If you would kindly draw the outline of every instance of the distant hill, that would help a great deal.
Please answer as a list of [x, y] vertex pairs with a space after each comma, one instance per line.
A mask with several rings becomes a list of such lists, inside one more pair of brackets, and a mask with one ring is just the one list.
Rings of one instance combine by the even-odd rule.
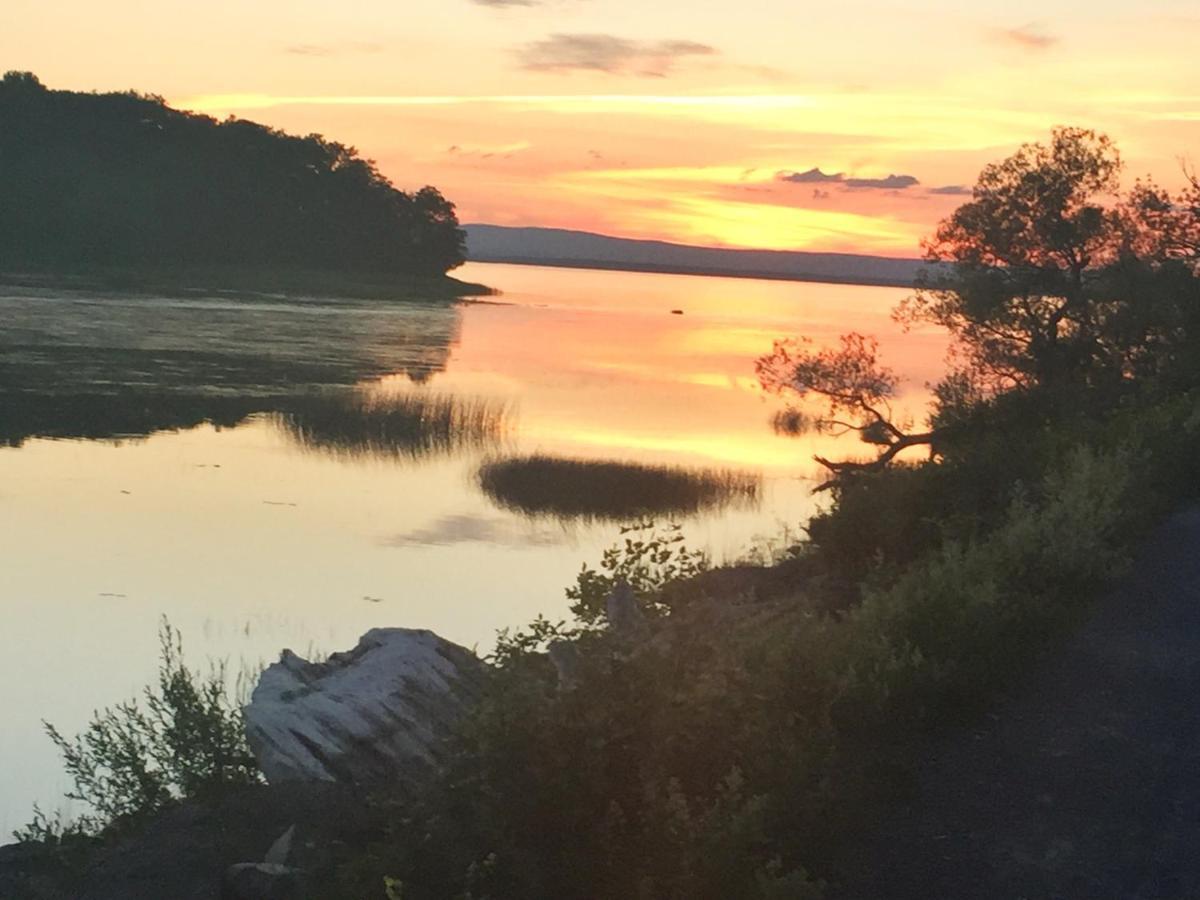
[[223, 121], [170, 108], [161, 97], [131, 92], [99, 94], [47, 89], [32, 73], [8, 72], [0, 81], [0, 266], [56, 271], [109, 266], [161, 267], [187, 265], [302, 268], [352, 273], [441, 275], [463, 261], [462, 235], [453, 206], [429, 186], [411, 194], [398, 189], [354, 149], [317, 135], [297, 136], [234, 117]]
[[769, 279], [905, 286], [911, 286], [926, 263], [917, 259], [900, 259], [853, 254], [711, 248], [656, 241], [625, 239], [572, 230], [532, 227], [510, 227], [481, 224], [466, 224], [468, 258], [473, 261], [758, 278]]

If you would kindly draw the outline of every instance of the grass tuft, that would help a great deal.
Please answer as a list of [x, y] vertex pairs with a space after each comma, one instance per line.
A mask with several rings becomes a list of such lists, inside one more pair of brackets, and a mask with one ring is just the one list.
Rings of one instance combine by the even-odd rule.
[[575, 460], [536, 454], [528, 456], [490, 461], [481, 466], [477, 477], [484, 493], [501, 507], [529, 515], [545, 515], [568, 519], [623, 521], [654, 515], [684, 515], [734, 506], [753, 507], [761, 498], [761, 476], [727, 469], [692, 469], [678, 466], [650, 465], [613, 461]]

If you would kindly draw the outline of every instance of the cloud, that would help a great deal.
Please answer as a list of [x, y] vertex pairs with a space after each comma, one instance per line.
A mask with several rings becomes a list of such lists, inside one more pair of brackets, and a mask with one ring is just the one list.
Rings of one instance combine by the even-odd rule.
[[471, 2], [481, 5], [497, 8], [518, 7], [526, 7], [538, 5], [539, 0], [471, 0]]
[[384, 48], [383, 44], [372, 42], [336, 42], [330, 43], [296, 44], [285, 47], [284, 52], [293, 55], [316, 57], [326, 57], [356, 54], [369, 54], [382, 52]]
[[1040, 51], [1045, 50], [1058, 43], [1060, 39], [1056, 36], [1047, 33], [1037, 23], [1028, 23], [1019, 27], [994, 29], [992, 33], [994, 40], [1016, 46], [1029, 51]]
[[684, 40], [637, 41], [604, 34], [559, 34], [528, 44], [517, 51], [522, 68], [533, 71], [566, 72], [575, 70], [596, 71], [614, 74], [631, 74], [647, 77], [665, 77], [680, 60], [690, 57], [717, 55], [718, 51], [712, 46]]
[[780, 173], [778, 179], [786, 182], [806, 184], [819, 183], [842, 182], [845, 178], [844, 173], [825, 174], [820, 168], [813, 168], [803, 172]]
[[509, 159], [522, 152], [531, 148], [533, 144], [524, 141], [501, 145], [480, 145], [456, 144], [447, 148], [446, 153], [451, 156], [462, 158], [493, 159], [491, 158]]
[[935, 195], [964, 196], [970, 196], [973, 192], [971, 188], [963, 185], [948, 185], [939, 187], [929, 188], [928, 193]]
[[919, 184], [919, 180], [913, 176], [891, 174], [884, 178], [851, 178], [840, 172], [827, 174], [818, 167], [801, 172], [781, 172], [776, 176], [779, 181], [802, 184], [839, 184], [851, 189], [903, 190]]
[[854, 189], [883, 189], [902, 190], [920, 184], [919, 180], [913, 176], [891, 174], [884, 178], [875, 179], [865, 178], [848, 178], [843, 183], [848, 187]]

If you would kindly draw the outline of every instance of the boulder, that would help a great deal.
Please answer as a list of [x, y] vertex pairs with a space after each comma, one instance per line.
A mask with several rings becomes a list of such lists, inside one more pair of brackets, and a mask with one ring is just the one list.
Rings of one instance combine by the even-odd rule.
[[325, 662], [310, 663], [288, 650], [263, 672], [245, 710], [246, 737], [268, 782], [299, 781], [332, 781], [361, 784], [383, 779], [396, 786], [420, 787], [437, 771], [445, 753], [444, 741], [479, 698], [486, 666], [475, 654], [426, 630], [382, 628], [369, 630], [354, 649], [331, 655]]

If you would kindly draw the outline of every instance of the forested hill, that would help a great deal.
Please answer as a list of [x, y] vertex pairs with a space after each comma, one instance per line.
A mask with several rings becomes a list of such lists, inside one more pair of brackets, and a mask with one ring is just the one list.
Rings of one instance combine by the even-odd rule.
[[923, 270], [936, 274], [942, 267], [915, 259], [902, 259], [852, 254], [738, 249], [691, 246], [656, 241], [625, 239], [579, 231], [531, 227], [509, 227], [481, 224], [466, 224], [468, 255], [472, 261], [510, 263], [791, 280], [911, 286]]
[[132, 93], [91, 94], [47, 89], [30, 73], [9, 72], [0, 83], [0, 265], [66, 269], [90, 266], [236, 265], [440, 275], [464, 261], [463, 237], [452, 205], [430, 186], [410, 194], [399, 190], [356, 150], [317, 135], [295, 136], [253, 122], [231, 118], [224, 121], [171, 109], [161, 97]]

